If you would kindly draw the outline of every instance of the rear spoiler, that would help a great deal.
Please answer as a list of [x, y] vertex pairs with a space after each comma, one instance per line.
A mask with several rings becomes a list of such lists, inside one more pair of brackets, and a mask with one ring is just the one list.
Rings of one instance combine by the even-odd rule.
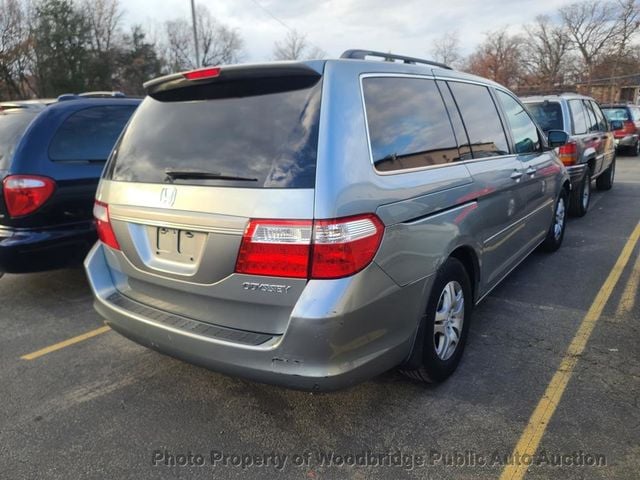
[[[282, 83], [282, 79], [290, 79], [294, 85], [289, 82], [287, 87], [280, 87], [279, 91], [306, 87], [314, 84], [321, 78], [324, 61], [304, 63], [282, 63], [247, 65], [238, 65], [219, 67], [208, 67], [164, 76], [145, 82], [143, 85], [148, 95], [159, 100], [179, 100], [183, 97], [215, 98], [252, 95], [251, 91], [243, 91], [242, 86], [253, 85], [249, 90], [278, 91], [275, 83]], [[213, 93], [212, 85], [220, 86]], [[179, 94], [180, 90], [184, 90], [184, 94]], [[301, 84], [297, 88], [294, 84]], [[229, 88], [233, 83], [233, 89]], [[236, 91], [235, 95], [232, 90]]]

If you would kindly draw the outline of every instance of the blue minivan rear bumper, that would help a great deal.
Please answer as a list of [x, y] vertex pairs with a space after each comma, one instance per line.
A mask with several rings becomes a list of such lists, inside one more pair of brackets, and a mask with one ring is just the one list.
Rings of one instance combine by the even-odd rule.
[[93, 222], [82, 222], [84, 223], [37, 229], [16, 229], [9, 227], [0, 226], [0, 273], [25, 273], [43, 271], [67, 267], [73, 265], [80, 265], [92, 245], [96, 242], [97, 238]]

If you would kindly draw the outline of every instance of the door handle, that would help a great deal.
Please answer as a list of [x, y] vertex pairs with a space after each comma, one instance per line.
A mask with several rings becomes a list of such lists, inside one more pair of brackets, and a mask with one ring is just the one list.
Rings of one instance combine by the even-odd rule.
[[511, 179], [515, 180], [519, 180], [523, 175], [523, 173], [522, 172], [518, 170], [514, 170], [510, 176]]
[[526, 171], [527, 174], [530, 175], [534, 175], [536, 173], [537, 169], [535, 167], [531, 166], [529, 166]]

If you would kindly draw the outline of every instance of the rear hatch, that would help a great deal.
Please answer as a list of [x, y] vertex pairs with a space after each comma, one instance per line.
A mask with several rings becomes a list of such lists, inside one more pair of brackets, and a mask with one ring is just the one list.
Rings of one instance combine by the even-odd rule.
[[270, 274], [235, 273], [242, 240], [251, 219], [270, 219], [291, 244], [295, 244], [306, 231], [295, 226], [313, 218], [314, 194], [321, 88], [320, 64], [286, 64], [267, 67], [230, 67], [197, 71], [194, 75], [173, 75], [147, 85], [149, 95], [137, 110], [115, 149], [105, 170], [97, 200], [106, 204], [118, 248], [106, 250], [118, 291], [133, 300], [164, 311], [217, 325], [249, 331], [276, 334], [283, 333], [294, 305], [307, 281], [285, 265], [285, 257], [278, 257], [278, 251], [257, 251], [258, 255], [268, 255], [276, 267], [279, 261], [285, 267], [271, 269]]

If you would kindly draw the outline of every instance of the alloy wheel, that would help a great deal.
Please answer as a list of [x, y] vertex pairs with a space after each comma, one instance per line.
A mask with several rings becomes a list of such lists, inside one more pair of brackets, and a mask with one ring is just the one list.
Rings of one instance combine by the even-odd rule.
[[460, 342], [464, 321], [464, 292], [461, 285], [456, 281], [450, 281], [444, 287], [440, 295], [435, 315], [434, 332], [434, 336], [433, 340], [436, 353], [439, 359], [445, 361], [449, 359], [455, 352]]

